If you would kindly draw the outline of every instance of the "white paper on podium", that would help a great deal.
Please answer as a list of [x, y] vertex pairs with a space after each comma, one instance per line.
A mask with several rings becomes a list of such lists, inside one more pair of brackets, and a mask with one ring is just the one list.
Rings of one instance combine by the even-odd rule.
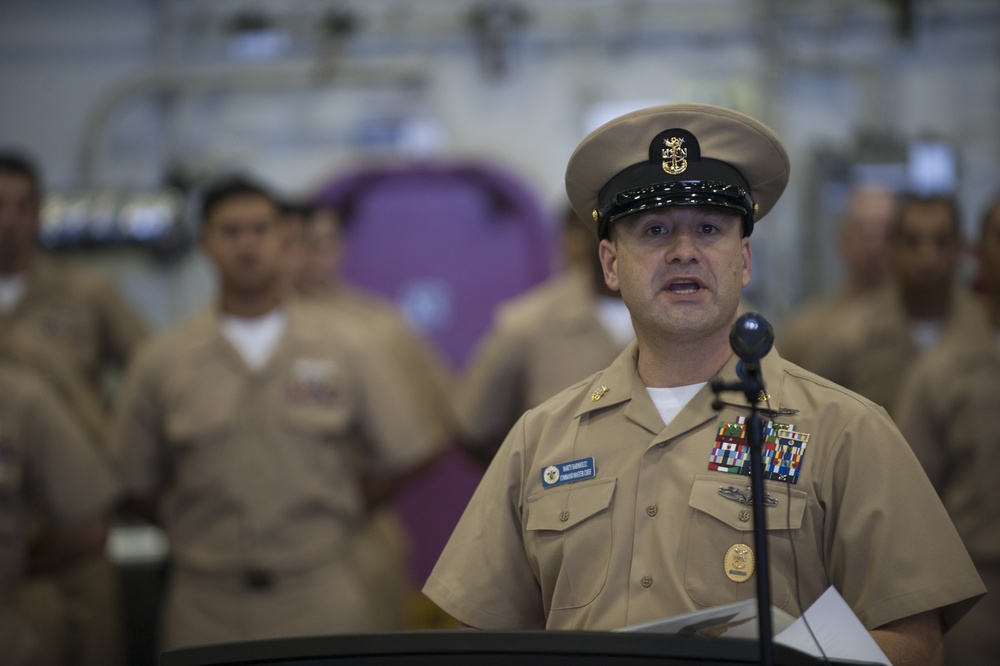
[[[808, 629], [803, 618], [796, 619], [787, 613], [772, 606], [772, 627], [775, 634], [775, 642], [818, 657], [825, 653], [826, 657], [892, 665], [867, 630], [835, 588], [831, 586], [803, 614], [809, 624]], [[648, 632], [709, 637], [744, 638], [758, 639], [757, 606], [756, 598], [743, 601], [625, 627], [614, 631], [633, 632]], [[822, 648], [822, 652], [813, 640], [809, 627]]]
[[[808, 629], [803, 618], [796, 619], [788, 628], [776, 633], [774, 641], [818, 657], [824, 654], [828, 658], [847, 659], [892, 665], [889, 660], [850, 607], [835, 588], [831, 585], [803, 614], [809, 625]], [[822, 653], [809, 633], [809, 627], [822, 649]]]
[[[708, 637], [746, 638], [758, 639], [757, 603], [755, 598], [680, 615], [627, 626], [613, 631], [628, 632], [647, 632]], [[780, 609], [771, 606], [773, 630], [777, 633], [790, 626], [795, 622], [795, 618]]]

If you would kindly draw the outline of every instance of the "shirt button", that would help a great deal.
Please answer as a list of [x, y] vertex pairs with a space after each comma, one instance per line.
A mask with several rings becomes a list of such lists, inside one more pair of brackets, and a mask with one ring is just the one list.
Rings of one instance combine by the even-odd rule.
[[645, 588], [650, 588], [653, 583], [652, 576], [644, 576], [641, 580], [641, 585]]
[[658, 509], [657, 505], [651, 505], [646, 508], [646, 512], [649, 517], [654, 517], [657, 515]]
[[570, 515], [569, 511], [562, 511], [559, 516], [559, 520], [562, 522], [565, 522], [569, 519]]

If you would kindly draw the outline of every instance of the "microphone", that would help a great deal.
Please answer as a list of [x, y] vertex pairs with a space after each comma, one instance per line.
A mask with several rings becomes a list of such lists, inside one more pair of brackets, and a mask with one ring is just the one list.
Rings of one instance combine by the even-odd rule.
[[730, 334], [730, 340], [731, 348], [744, 364], [756, 364], [771, 350], [774, 340], [774, 331], [770, 323], [761, 315], [755, 312], [749, 312], [740, 316], [733, 325]]

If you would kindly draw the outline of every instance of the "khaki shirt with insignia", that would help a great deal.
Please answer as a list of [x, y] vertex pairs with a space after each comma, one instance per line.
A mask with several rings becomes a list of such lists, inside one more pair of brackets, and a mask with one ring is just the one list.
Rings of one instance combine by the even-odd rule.
[[[716, 413], [710, 386], [705, 385], [666, 428], [636, 370], [637, 348], [634, 343], [606, 370], [556, 396], [523, 416], [503, 443], [423, 590], [444, 610], [468, 625], [486, 629], [528, 628], [607, 630], [755, 597], [755, 576], [735, 582], [724, 562], [732, 547], [753, 549], [753, 522], [744, 518], [745, 505], [729, 497], [749, 487], [749, 476], [719, 471], [719, 458], [740, 453], [724, 450], [726, 427], [749, 413], [740, 397]], [[765, 482], [765, 490], [777, 503], [767, 509], [773, 604], [796, 616], [834, 584], [868, 629], [941, 606], [949, 628], [985, 590], [950, 520], [914, 456], [884, 411], [857, 395], [784, 361], [773, 351], [761, 364], [775, 419], [808, 440], [786, 448], [796, 463]], [[595, 478], [543, 488], [543, 469], [591, 457], [595, 463]], [[737, 381], [734, 357], [719, 374], [725, 381]]]
[[102, 374], [110, 365], [121, 369], [147, 332], [146, 326], [120, 296], [112, 283], [92, 271], [64, 265], [40, 255], [27, 275], [24, 296], [11, 313], [0, 313], [0, 358], [22, 365], [40, 373], [66, 402], [95, 439], [101, 440], [105, 433], [107, 412], [102, 391]]
[[178, 566], [221, 574], [255, 566], [281, 574], [332, 562], [345, 555], [350, 535], [362, 520], [366, 508], [359, 483], [358, 459], [377, 471], [404, 472], [425, 461], [441, 447], [441, 434], [423, 414], [395, 368], [362, 328], [304, 301], [287, 303], [288, 324], [265, 367], [253, 372], [219, 331], [218, 314], [212, 309], [150, 342], [139, 351], [127, 374], [113, 428], [112, 449], [130, 494], [160, 497], [159, 511]]
[[591, 275], [582, 271], [570, 271], [501, 306], [494, 326], [479, 344], [464, 373], [455, 397], [456, 411], [463, 437], [471, 443], [497, 446], [521, 414], [562, 390], [608, 365], [623, 349], [611, 339], [596, 313], [596, 298], [590, 285]]
[[30, 510], [37, 507], [56, 525], [87, 519], [101, 510], [109, 511], [118, 494], [119, 487], [108, 463], [83, 437], [68, 411], [43, 382], [23, 370], [4, 365], [0, 369], [0, 603], [7, 601], [12, 590], [25, 577], [26, 521]]

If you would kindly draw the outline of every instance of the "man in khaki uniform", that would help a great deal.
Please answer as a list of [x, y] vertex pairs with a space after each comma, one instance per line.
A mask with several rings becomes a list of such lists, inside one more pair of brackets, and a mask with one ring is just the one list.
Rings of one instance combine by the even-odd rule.
[[[69, 604], [73, 602], [58, 590], [50, 577], [28, 578], [30, 566], [39, 573], [56, 571], [103, 550], [108, 529], [110, 512], [119, 488], [106, 461], [90, 446], [67, 410], [43, 382], [23, 370], [2, 363], [0, 367], [0, 653], [3, 664], [16, 665], [80, 664], [81, 646], [89, 637], [80, 635]], [[26, 538], [26, 523], [32, 510], [41, 507], [52, 528], [41, 543], [29, 544]], [[120, 645], [105, 646], [109, 654], [121, 649]], [[33, 558], [29, 558], [29, 547], [36, 549]]]
[[[789, 177], [789, 160], [779, 138], [768, 128], [742, 114], [709, 105], [681, 104], [646, 109], [615, 119], [588, 135], [570, 158], [566, 176], [569, 198], [580, 215], [593, 214], [607, 286], [620, 291], [632, 314], [637, 339], [609, 368], [566, 390], [524, 415], [505, 440], [425, 587], [425, 594], [466, 624], [482, 628], [612, 629], [755, 596], [751, 516], [746, 509], [746, 404], [734, 399], [715, 412], [709, 379], [736, 380], [736, 365], [729, 339], [743, 289], [751, 278], [750, 231], [777, 201]], [[942, 632], [950, 628], [984, 590], [952, 524], [910, 450], [883, 410], [866, 400], [789, 363], [772, 351], [761, 363], [766, 393], [760, 405], [768, 421], [765, 433], [784, 457], [771, 456], [765, 477], [774, 604], [796, 615], [834, 584], [894, 664], [925, 663], [939, 653]]]
[[995, 425], [1000, 391], [1000, 198], [989, 207], [983, 220], [977, 253], [986, 299], [981, 325], [956, 331], [935, 350], [917, 362], [900, 394], [896, 421], [940, 496], [990, 592], [945, 639], [945, 655], [947, 664], [975, 666], [995, 663], [1000, 650], [1000, 636], [996, 629], [1000, 608], [1000, 510], [1000, 496], [996, 489], [996, 463], [1000, 450], [1000, 432]]
[[[889, 232], [889, 245], [892, 276], [888, 283], [853, 305], [842, 309], [824, 337], [824, 346], [810, 355], [811, 370], [863, 395], [892, 412], [904, 377], [918, 358], [950, 333], [974, 325], [979, 310], [967, 290], [956, 279], [963, 246], [957, 205], [953, 199], [945, 197], [920, 198], [904, 197]], [[775, 344], [782, 350], [780, 336]]]
[[407, 385], [363, 327], [309, 303], [284, 299], [286, 235], [275, 200], [261, 186], [238, 178], [217, 184], [206, 192], [203, 205], [202, 242], [219, 275], [221, 292], [215, 305], [143, 347], [128, 371], [111, 440], [128, 491], [162, 522], [170, 540], [172, 563], [165, 612], [165, 642], [168, 647], [279, 636], [372, 630], [366, 587], [359, 579], [350, 556], [353, 535], [364, 522], [369, 503], [377, 503], [403, 479], [431, 457], [440, 445], [441, 434], [421, 412]]
[[783, 357], [807, 369], [817, 371], [812, 355], [823, 353], [837, 329], [835, 325], [843, 312], [865, 296], [872, 293], [885, 283], [889, 275], [888, 229], [896, 215], [897, 197], [891, 190], [874, 186], [860, 186], [851, 192], [842, 215], [838, 235], [838, 249], [846, 270], [845, 282], [838, 290], [810, 301], [797, 310], [781, 328], [777, 336], [777, 345]]
[[563, 246], [568, 265], [566, 270], [524, 294], [500, 305], [493, 325], [479, 344], [464, 373], [455, 395], [456, 414], [459, 420], [461, 439], [467, 448], [486, 463], [492, 458], [506, 434], [524, 411], [539, 404], [559, 391], [608, 365], [634, 337], [628, 312], [619, 296], [605, 285], [594, 236], [570, 208], [564, 215]]
[[[329, 208], [307, 206], [288, 214], [293, 239], [289, 254], [289, 271], [294, 291], [300, 296], [330, 310], [334, 316], [350, 319], [363, 326], [370, 336], [383, 342], [388, 356], [400, 371], [401, 378], [410, 384], [413, 394], [420, 402], [422, 412], [449, 438], [455, 429], [450, 399], [451, 376], [446, 364], [430, 343], [409, 325], [402, 314], [391, 302], [343, 283], [338, 276], [344, 252], [342, 221], [337, 211]], [[407, 628], [407, 607], [411, 595], [419, 595], [409, 580], [410, 541], [404, 525], [390, 506], [382, 506], [371, 512], [364, 528], [359, 530], [354, 543], [354, 557], [359, 574], [370, 588], [369, 598], [374, 608], [373, 625], [377, 630], [387, 631]]]
[[[146, 327], [109, 281], [93, 271], [60, 263], [43, 252], [39, 245], [41, 188], [38, 172], [27, 158], [5, 152], [0, 154], [0, 359], [38, 373], [70, 409], [94, 446], [104, 452], [110, 403], [107, 393], [108, 378], [119, 372], [140, 340], [146, 335]], [[87, 640], [77, 663], [110, 666], [120, 661], [118, 653], [121, 637], [116, 571], [103, 552], [99, 552], [57, 572], [56, 582], [71, 605], [77, 632]], [[32, 532], [44, 533], [48, 526], [32, 524]]]
[[39, 246], [40, 202], [41, 196], [37, 172], [27, 159], [3, 152], [0, 156], [0, 357], [27, 365], [44, 375], [88, 429], [94, 441], [103, 448], [108, 408], [105, 385], [108, 371], [119, 371], [147, 332], [145, 324], [124, 301], [113, 284], [93, 271], [59, 262], [46, 255]]

